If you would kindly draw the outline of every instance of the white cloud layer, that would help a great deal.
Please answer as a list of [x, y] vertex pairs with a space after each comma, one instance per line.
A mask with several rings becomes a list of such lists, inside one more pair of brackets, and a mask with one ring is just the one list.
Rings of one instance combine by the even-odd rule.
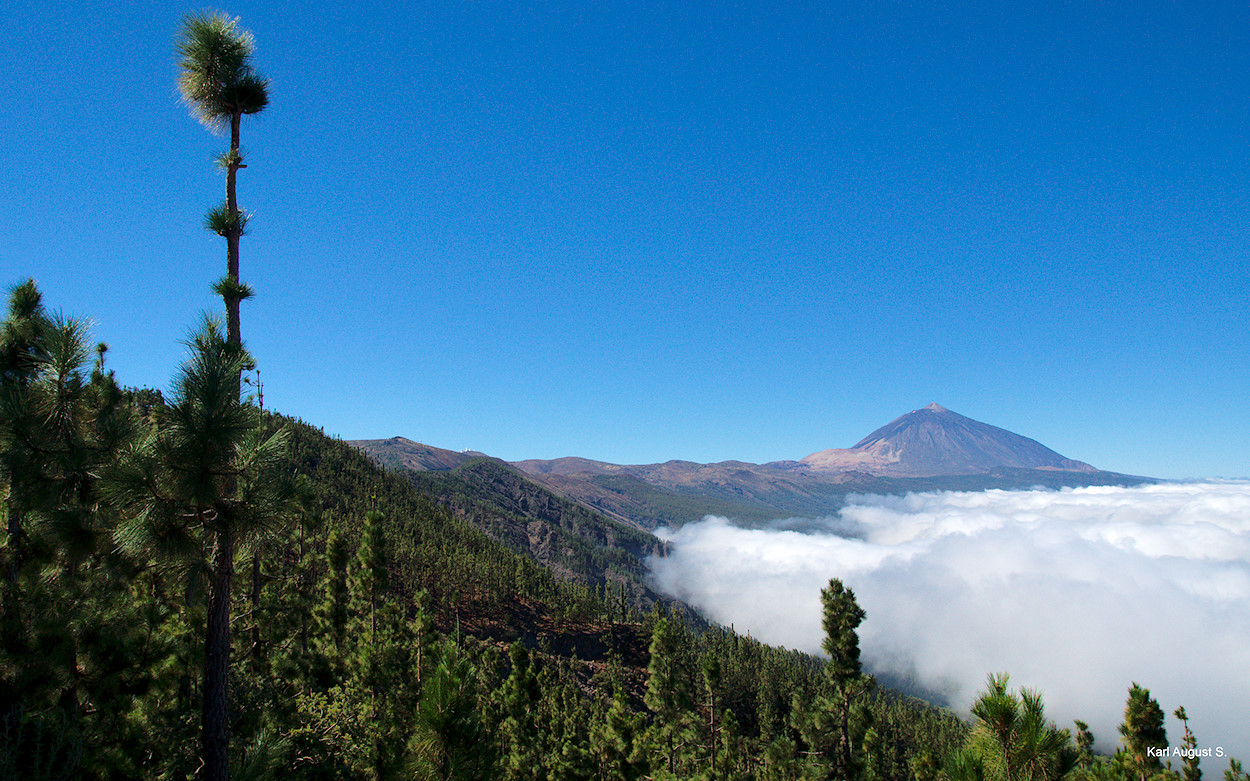
[[[1169, 742], [1178, 746], [1183, 731], [1170, 713], [1183, 704], [1200, 745], [1250, 758], [1250, 482], [1217, 482], [1052, 491], [912, 494], [902, 497], [859, 496], [835, 518], [776, 522], [766, 529], [745, 529], [713, 516], [664, 534], [670, 541], [670, 555], [650, 561], [658, 588], [699, 608], [709, 617], [771, 643], [818, 653], [822, 635], [818, 592], [834, 576], [850, 585], [868, 615], [859, 632], [867, 668], [913, 674], [930, 689], [947, 692], [956, 708], [966, 709], [990, 672], [1010, 672], [1013, 683], [1042, 689], [1049, 716], [1063, 727], [1078, 718], [1090, 723], [1101, 750], [1117, 746], [1128, 687], [1133, 680], [1150, 689], [1168, 715]], [[1221, 776], [1228, 759], [1203, 761], [1207, 775]]]

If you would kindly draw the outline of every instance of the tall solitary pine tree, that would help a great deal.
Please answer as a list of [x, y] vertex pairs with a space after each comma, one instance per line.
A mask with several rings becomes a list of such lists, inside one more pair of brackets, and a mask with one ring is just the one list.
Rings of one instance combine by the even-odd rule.
[[234, 344], [242, 344], [239, 309], [242, 300], [251, 296], [252, 292], [239, 278], [239, 240], [246, 227], [247, 215], [239, 208], [236, 190], [237, 171], [245, 167], [240, 145], [241, 117], [262, 112], [268, 104], [268, 80], [255, 71], [251, 62], [254, 49], [253, 36], [239, 26], [239, 20], [219, 13], [198, 13], [185, 16], [177, 48], [180, 56], [178, 86], [183, 97], [198, 120], [213, 131], [230, 130], [230, 147], [216, 161], [226, 171], [226, 200], [207, 212], [205, 226], [225, 238], [227, 243], [227, 273], [214, 287], [227, 305], [227, 339]]
[[[241, 117], [261, 112], [268, 104], [268, 80], [254, 70], [251, 62], [255, 44], [250, 33], [240, 27], [237, 20], [220, 13], [198, 13], [185, 16], [176, 49], [180, 56], [178, 84], [181, 94], [198, 120], [214, 131], [230, 128], [230, 148], [216, 159], [226, 173], [226, 201], [207, 212], [204, 225], [227, 240], [227, 273], [214, 287], [225, 303], [227, 315], [226, 341], [238, 352], [229, 386], [237, 406], [242, 373], [248, 362], [243, 356], [239, 309], [241, 301], [253, 293], [239, 278], [239, 241], [247, 222], [246, 214], [239, 208], [236, 187], [238, 169], [245, 167], [240, 144]], [[225, 689], [228, 672], [228, 622], [230, 591], [234, 573], [234, 534], [227, 531], [211, 534], [210, 566], [213, 570], [209, 617], [208, 662], [205, 693], [204, 728], [205, 776], [212, 781], [224, 781], [229, 773], [227, 762], [228, 724]], [[238, 489], [235, 476], [227, 474], [220, 487], [221, 498], [232, 500]]]

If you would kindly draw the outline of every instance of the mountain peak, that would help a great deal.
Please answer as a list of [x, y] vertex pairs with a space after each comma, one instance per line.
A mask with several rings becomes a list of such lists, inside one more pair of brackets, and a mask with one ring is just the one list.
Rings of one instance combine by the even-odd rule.
[[388, 466], [405, 468], [415, 471], [444, 471], [456, 468], [465, 462], [485, 454], [474, 451], [455, 452], [428, 445], [400, 436], [396, 436], [387, 439], [371, 440], [348, 440], [347, 444], [362, 450], [373, 459]]
[[915, 477], [964, 474], [984, 474], [1000, 468], [1046, 469], [1064, 471], [1094, 471], [1089, 465], [1068, 459], [1031, 439], [963, 416], [933, 402], [920, 410], [913, 411], [874, 431], [850, 448], [819, 451], [801, 459], [809, 466], [832, 471], [860, 471], [876, 475]]

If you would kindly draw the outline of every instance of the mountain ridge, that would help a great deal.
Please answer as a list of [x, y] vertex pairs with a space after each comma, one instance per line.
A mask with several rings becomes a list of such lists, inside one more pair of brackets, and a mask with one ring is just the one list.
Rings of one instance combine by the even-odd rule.
[[[735, 460], [704, 464], [677, 459], [655, 464], [621, 465], [576, 456], [506, 462], [494, 458], [558, 495], [608, 517], [647, 531], [661, 525], [675, 527], [708, 515], [728, 516], [749, 524], [790, 517], [814, 517], [838, 512], [848, 494], [903, 494], [911, 492], [1078, 487], [1094, 485], [1136, 485], [1153, 479], [1105, 471], [1062, 455], [1029, 438], [955, 413], [934, 402], [880, 427], [849, 448], [819, 451], [803, 458], [759, 464]], [[447, 471], [483, 454], [448, 451], [399, 438], [350, 442], [383, 464], [418, 471]]]
[[843, 482], [865, 475], [873, 477], [935, 477], [991, 474], [998, 469], [1115, 474], [1066, 457], [1029, 438], [956, 413], [934, 402], [905, 414], [868, 434], [852, 447], [821, 450], [797, 460], [785, 460], [756, 464], [733, 459], [705, 464], [677, 459], [651, 464], [623, 465], [572, 456], [553, 459], [529, 459], [510, 463], [530, 475], [627, 474], [648, 479], [661, 479], [665, 474], [705, 472], [709, 470], [767, 470], [790, 473], [819, 471], [847, 475]]

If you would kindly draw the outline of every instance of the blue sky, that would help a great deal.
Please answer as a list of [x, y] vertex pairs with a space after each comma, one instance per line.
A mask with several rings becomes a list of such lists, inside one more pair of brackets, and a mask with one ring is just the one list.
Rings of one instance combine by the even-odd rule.
[[[930, 402], [1037, 439], [1065, 455], [1118, 471], [1167, 477], [1250, 475], [1246, 253], [1250, 232], [1250, 11], [1244, 3], [985, 3], [938, 9], [931, 3], [600, 3], [286, 4], [247, 1], [227, 7], [257, 38], [256, 66], [272, 80], [270, 109], [244, 122], [240, 202], [255, 215], [242, 245], [242, 277], [259, 292], [242, 310], [243, 335], [263, 369], [267, 404], [349, 439], [401, 435], [450, 449], [474, 448], [508, 459], [578, 455], [614, 462], [776, 460], [852, 444], [873, 428]], [[223, 178], [209, 162], [227, 143], [196, 123], [176, 96], [173, 42], [185, 5], [14, 2], [0, 9], [3, 137], [0, 285], [36, 277], [50, 306], [93, 318], [121, 380], [166, 388], [182, 355], [181, 340], [202, 311], [221, 308], [207, 288], [224, 273], [224, 242], [200, 228], [202, 213], [223, 196]]]

